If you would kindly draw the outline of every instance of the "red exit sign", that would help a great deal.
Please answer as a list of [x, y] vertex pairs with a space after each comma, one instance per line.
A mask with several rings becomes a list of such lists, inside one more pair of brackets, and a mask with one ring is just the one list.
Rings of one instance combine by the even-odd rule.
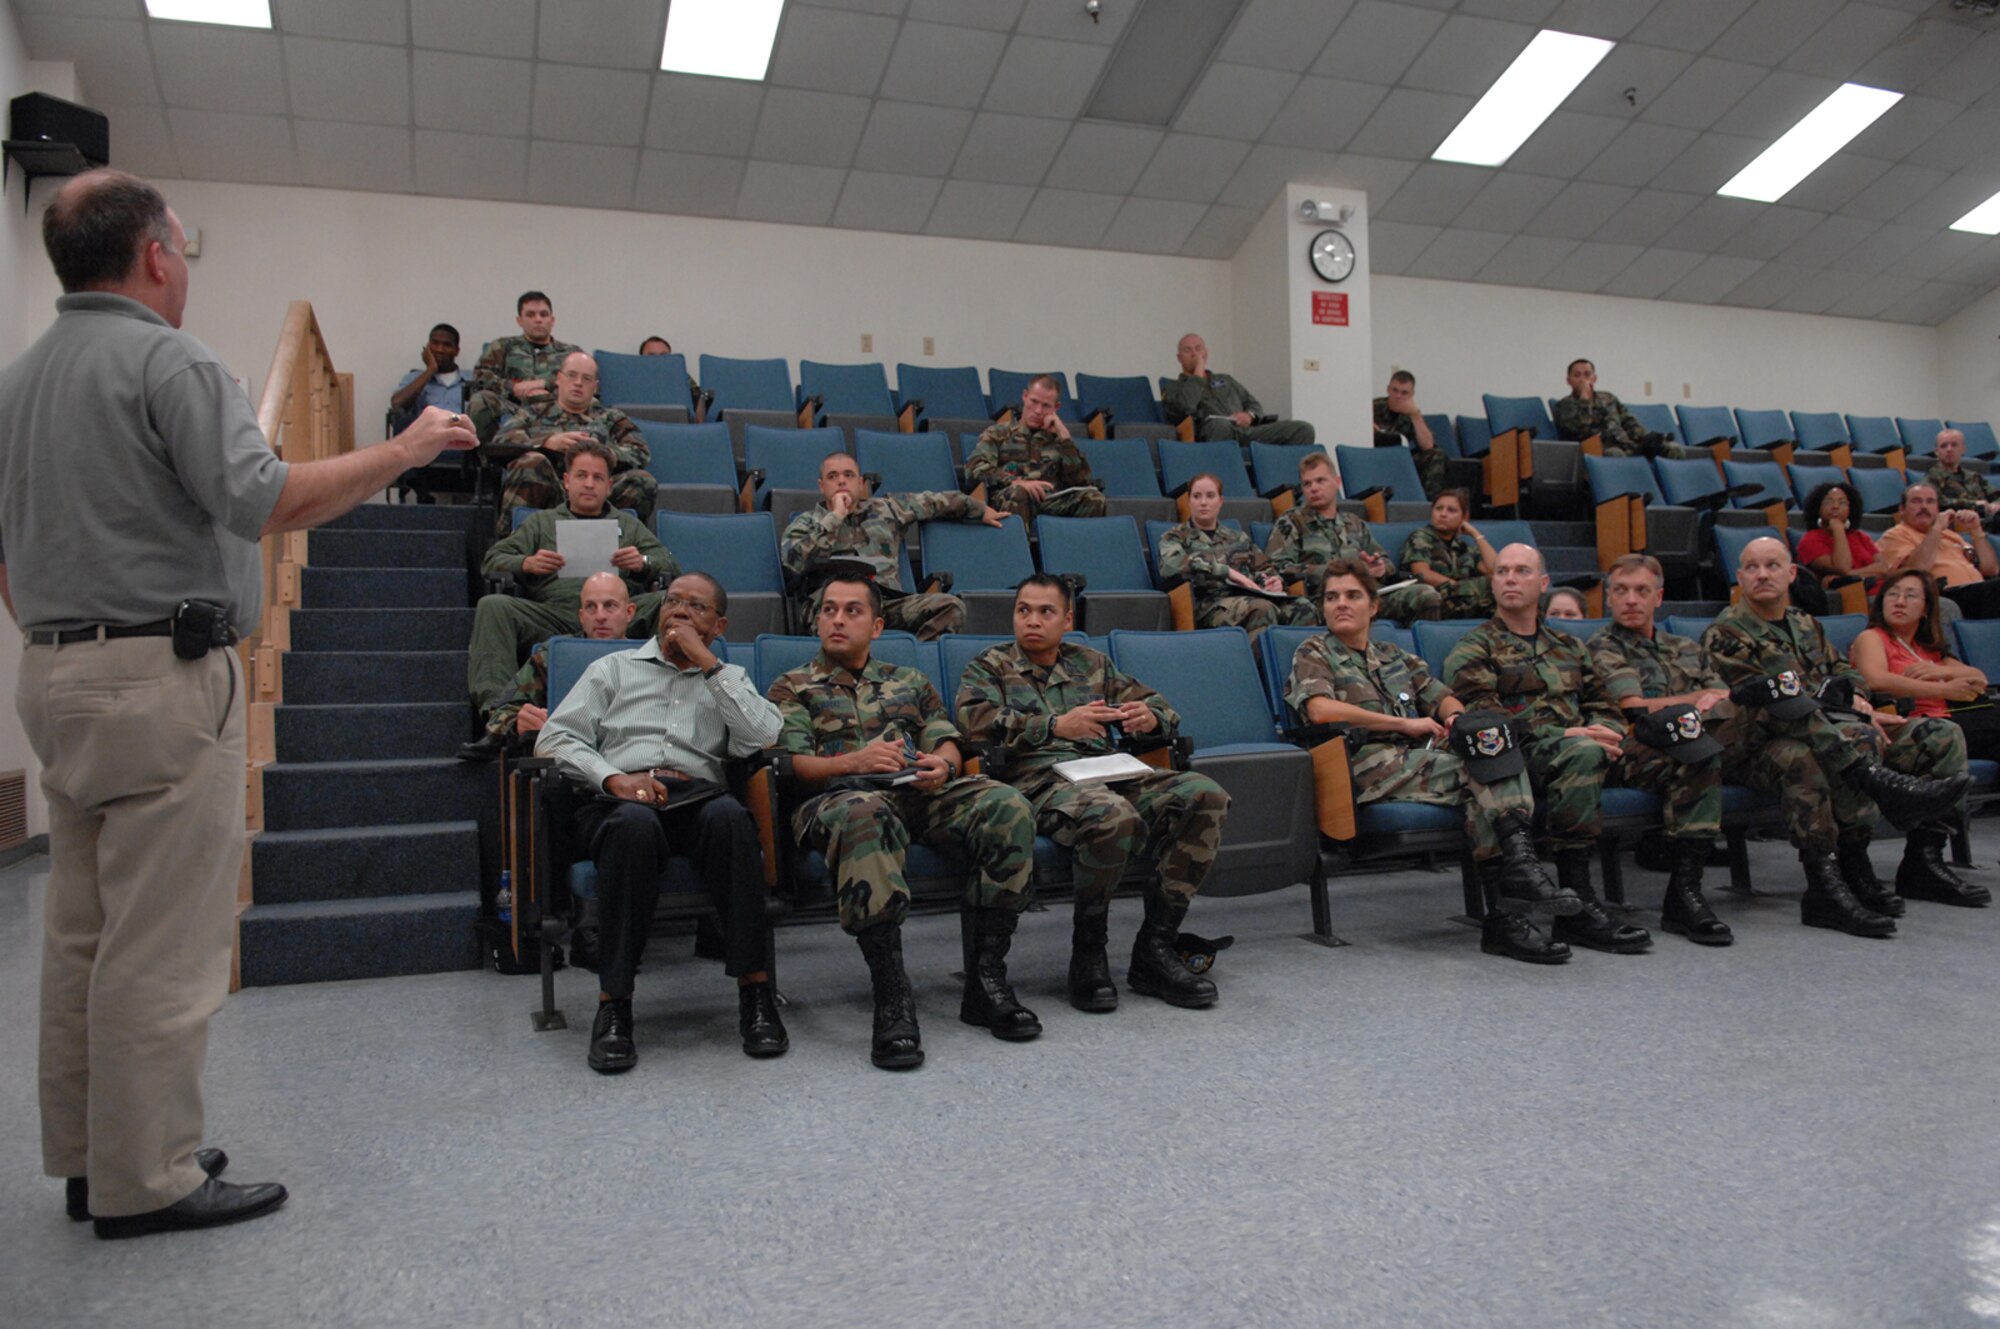
[[1312, 295], [1312, 322], [1317, 325], [1349, 326], [1348, 293], [1314, 291]]

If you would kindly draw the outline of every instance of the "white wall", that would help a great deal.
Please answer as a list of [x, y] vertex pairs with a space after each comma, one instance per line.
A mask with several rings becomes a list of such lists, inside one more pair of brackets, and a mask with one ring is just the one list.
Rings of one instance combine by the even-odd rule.
[[[1480, 394], [1562, 396], [1567, 362], [1582, 356], [1595, 361], [1601, 385], [1625, 401], [1915, 416], [1937, 415], [1941, 406], [1939, 339], [1936, 329], [1849, 319], [1378, 275], [1373, 284], [1374, 382], [1384, 386], [1393, 369], [1406, 368], [1418, 376], [1418, 400], [1430, 413], [1481, 414]], [[2000, 305], [1989, 298], [1987, 324], [2000, 321]]]
[[1960, 312], [1937, 329], [1942, 418], [1965, 421], [1988, 421], [2000, 426], [2000, 290]]
[[1244, 382], [1270, 412], [1291, 418], [1293, 405], [1289, 367], [1293, 358], [1289, 317], [1289, 283], [1284, 252], [1288, 206], [1282, 191], [1246, 238], [1231, 262], [1234, 351], [1226, 360], [1209, 336], [1212, 366]]
[[[1370, 270], [1367, 195], [1359, 191], [1316, 185], [1291, 184], [1284, 195], [1284, 271], [1288, 286], [1288, 317], [1291, 355], [1288, 368], [1294, 417], [1314, 423], [1320, 444], [1330, 447], [1346, 441], [1372, 442], [1369, 409], [1374, 391], [1370, 360], [1374, 300]], [[1350, 277], [1332, 286], [1313, 273], [1309, 253], [1310, 240], [1328, 226], [1324, 223], [1302, 224], [1296, 220], [1299, 205], [1307, 199], [1355, 208], [1349, 221], [1338, 226], [1355, 246], [1356, 262]], [[1315, 324], [1312, 303], [1317, 293], [1345, 293], [1348, 321], [1347, 325]]]

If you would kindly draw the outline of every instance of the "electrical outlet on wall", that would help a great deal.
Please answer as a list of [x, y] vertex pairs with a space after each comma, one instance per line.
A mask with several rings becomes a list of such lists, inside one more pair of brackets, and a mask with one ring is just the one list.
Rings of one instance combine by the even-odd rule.
[[1303, 361], [1303, 370], [1307, 372], [1319, 372], [1321, 368], [1321, 362], [1317, 359], [1308, 358]]
[[922, 343], [922, 353], [926, 356], [933, 356], [935, 353], [935, 339], [931, 336], [924, 336]]
[[1643, 384], [1643, 397], [1650, 398], [1653, 394], [1653, 381], [1647, 379]]
[[1691, 399], [1691, 383], [1683, 383], [1683, 399]]
[[865, 354], [873, 352], [873, 337], [871, 333], [862, 333], [860, 338], [861, 344], [861, 352]]

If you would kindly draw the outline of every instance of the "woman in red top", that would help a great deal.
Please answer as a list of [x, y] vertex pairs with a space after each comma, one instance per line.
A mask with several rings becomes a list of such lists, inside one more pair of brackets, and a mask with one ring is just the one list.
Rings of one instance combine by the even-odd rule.
[[1911, 569], [1888, 575], [1872, 605], [1869, 628], [1857, 636], [1849, 652], [1850, 662], [1863, 674], [1871, 691], [1914, 700], [1911, 712], [1916, 717], [1950, 718], [1962, 727], [1970, 756], [1991, 758], [2000, 752], [2000, 720], [1991, 704], [1953, 711], [1953, 704], [1984, 702], [1988, 681], [1983, 672], [1950, 656], [1939, 619], [1939, 597], [1935, 582], [1927, 573]]
[[1809, 492], [1804, 508], [1809, 529], [1799, 542], [1795, 559], [1816, 573], [1823, 584], [1834, 577], [1855, 576], [1870, 580], [1887, 570], [1879, 558], [1876, 545], [1869, 535], [1853, 527], [1861, 512], [1858, 490], [1843, 480], [1824, 483]]

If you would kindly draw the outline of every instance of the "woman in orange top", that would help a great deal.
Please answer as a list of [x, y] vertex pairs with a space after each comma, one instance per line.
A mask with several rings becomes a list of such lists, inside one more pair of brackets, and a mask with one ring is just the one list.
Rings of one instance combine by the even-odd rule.
[[1953, 711], [1952, 703], [1983, 702], [1989, 682], [1983, 672], [1950, 656], [1939, 618], [1939, 596], [1934, 580], [1925, 572], [1905, 570], [1886, 576], [1870, 610], [1870, 626], [1857, 637], [1849, 653], [1851, 663], [1863, 674], [1871, 691], [1914, 700], [1912, 715], [1953, 719], [1964, 729], [1969, 756], [1992, 757], [2000, 748], [2000, 719], [1991, 705]]

